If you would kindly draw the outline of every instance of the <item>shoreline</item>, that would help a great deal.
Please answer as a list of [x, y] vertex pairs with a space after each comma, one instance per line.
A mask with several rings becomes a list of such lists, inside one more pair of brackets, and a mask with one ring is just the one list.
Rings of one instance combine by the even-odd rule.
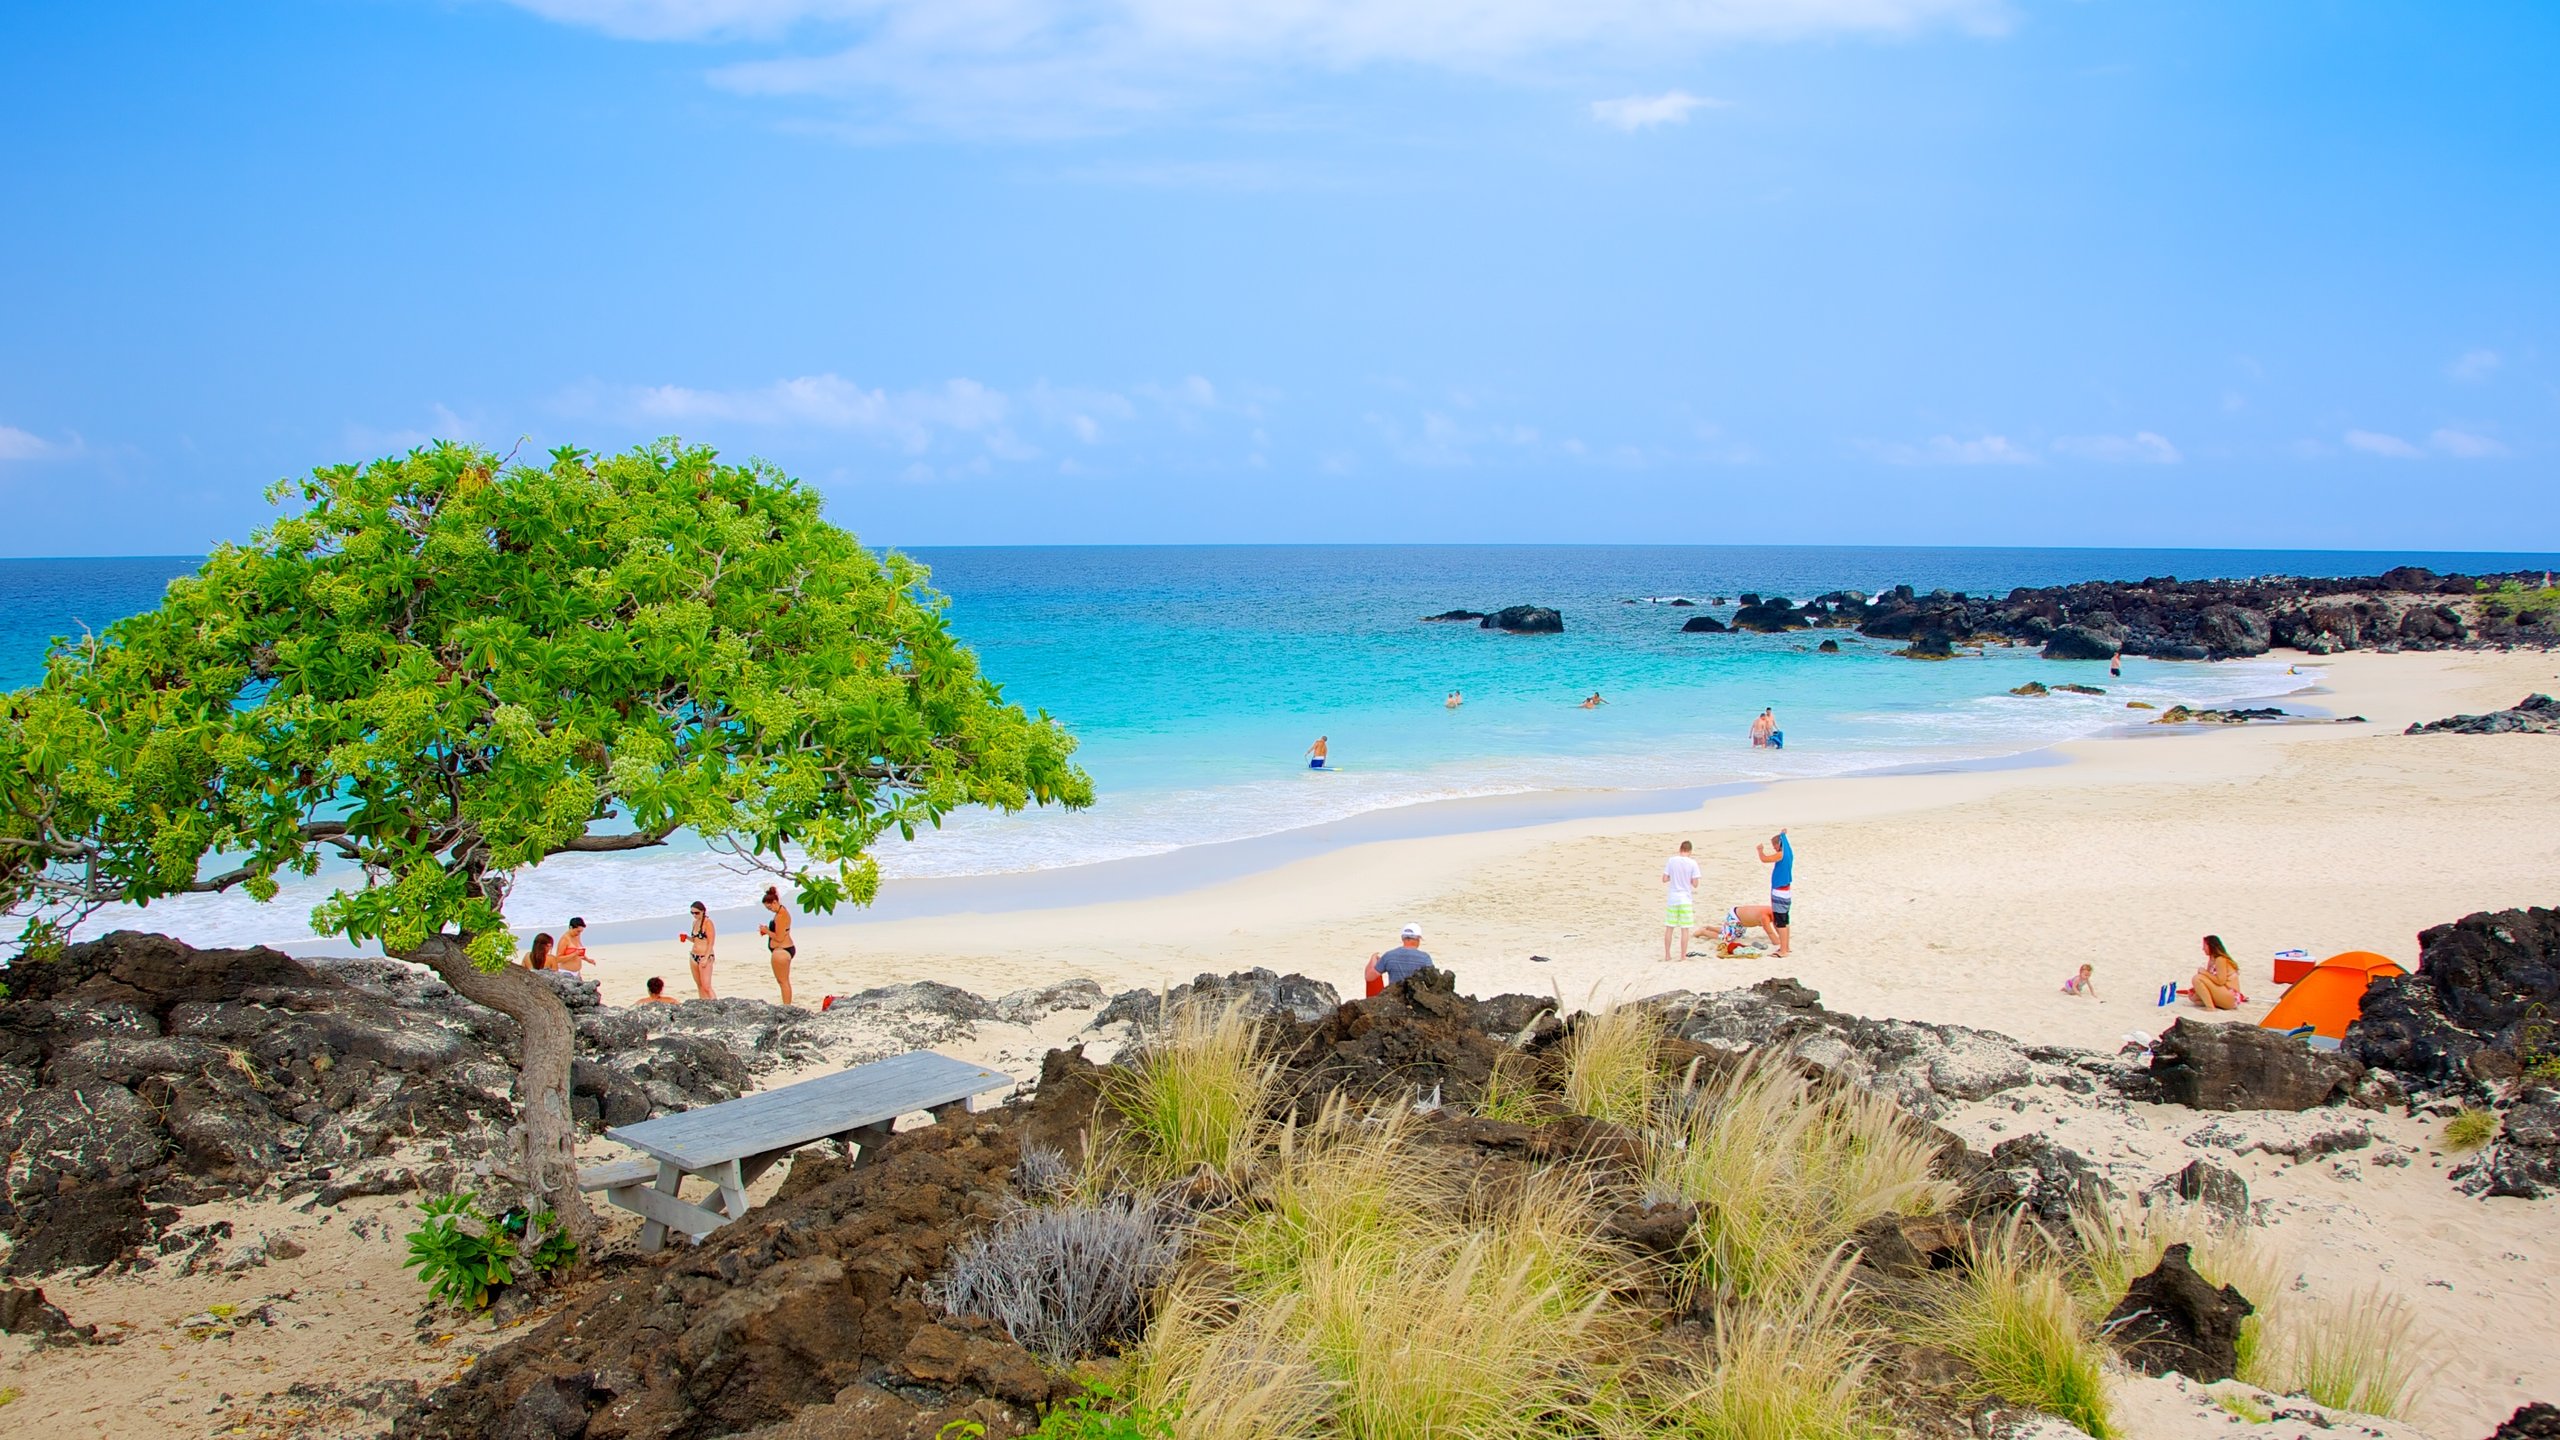
[[[1670, 810], [1342, 844], [1274, 867], [1165, 894], [838, 923], [798, 921], [795, 996], [802, 1001], [907, 981], [936, 980], [987, 995], [1082, 976], [1116, 992], [1256, 966], [1305, 973], [1356, 994], [1361, 964], [1410, 919], [1467, 991], [1554, 993], [1569, 1001], [1796, 976], [1855, 1013], [2002, 1029], [2027, 1042], [2111, 1047], [2127, 1032], [2168, 1023], [2144, 998], [2163, 980], [2184, 980], [2200, 933], [2224, 933], [2243, 962], [2252, 1018], [2274, 999], [2266, 958], [2280, 948], [2413, 955], [2415, 931], [2474, 910], [2550, 902], [2560, 843], [2528, 796], [2560, 787], [2560, 749], [2527, 737], [2400, 736], [2408, 722], [2504, 705], [2552, 683], [2560, 659], [2538, 652], [2332, 656], [2318, 687], [2324, 706], [2371, 722], [2232, 727], [2152, 745], [2152, 733], [2071, 741], [2045, 750], [2049, 764], [1788, 780]], [[1794, 954], [1753, 960], [1663, 961], [1659, 867], [1674, 838], [1698, 844], [1703, 921], [1766, 890], [1752, 844], [1784, 825], [1801, 850]], [[610, 1003], [628, 1003], [653, 973], [682, 995], [691, 985], [671, 938], [595, 944], [589, 970]], [[751, 925], [723, 948], [719, 993], [774, 998], [776, 986]], [[2061, 998], [2058, 980], [2083, 960], [2097, 965], [2103, 1006]]]

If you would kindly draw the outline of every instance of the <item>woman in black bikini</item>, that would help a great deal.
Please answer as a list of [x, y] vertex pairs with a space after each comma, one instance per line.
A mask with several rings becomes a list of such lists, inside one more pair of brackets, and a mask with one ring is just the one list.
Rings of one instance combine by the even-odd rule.
[[677, 938], [689, 948], [691, 969], [701, 999], [715, 999], [713, 987], [716, 928], [709, 918], [706, 905], [699, 900], [690, 906], [692, 918], [691, 930]]
[[772, 969], [779, 988], [781, 1003], [787, 1006], [793, 1004], [793, 993], [790, 975], [791, 964], [796, 955], [796, 948], [791, 935], [791, 918], [779, 896], [777, 887], [768, 886], [761, 901], [773, 918], [769, 924], [758, 925], [758, 933], [767, 937]]

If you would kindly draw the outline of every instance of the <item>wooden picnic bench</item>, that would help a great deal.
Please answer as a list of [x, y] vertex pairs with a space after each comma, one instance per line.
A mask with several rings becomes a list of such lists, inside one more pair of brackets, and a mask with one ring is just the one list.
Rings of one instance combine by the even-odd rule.
[[[971, 1097], [1016, 1083], [1001, 1072], [930, 1052], [913, 1052], [737, 1099], [610, 1129], [607, 1136], [644, 1153], [644, 1157], [583, 1167], [578, 1178], [582, 1191], [604, 1191], [610, 1203], [642, 1215], [641, 1246], [655, 1252], [671, 1228], [697, 1239], [747, 1213], [746, 1187], [796, 1148], [825, 1139], [858, 1145], [855, 1164], [869, 1163], [899, 1116], [922, 1110], [945, 1122], [967, 1113]], [[688, 1176], [712, 1185], [711, 1209], [680, 1199], [680, 1187]]]

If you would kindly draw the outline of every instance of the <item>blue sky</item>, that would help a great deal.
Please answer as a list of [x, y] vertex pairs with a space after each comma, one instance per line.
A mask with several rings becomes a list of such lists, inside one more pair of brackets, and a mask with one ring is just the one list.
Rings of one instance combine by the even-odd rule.
[[272, 479], [441, 437], [610, 448], [670, 433], [773, 460], [826, 489], [832, 516], [872, 540], [904, 544], [1153, 541], [1646, 541], [2560, 548], [2560, 111], [2549, 102], [2560, 6], [1855, 0], [226, 0], [225, 4], [12, 5], [0, 19], [0, 554], [192, 552], [260, 523]]

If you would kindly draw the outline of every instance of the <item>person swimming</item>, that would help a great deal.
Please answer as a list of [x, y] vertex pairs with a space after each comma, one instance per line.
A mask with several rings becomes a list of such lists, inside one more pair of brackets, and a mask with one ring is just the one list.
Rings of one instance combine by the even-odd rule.
[[1579, 708], [1587, 710], [1599, 708], [1608, 703], [1599, 692], [1595, 691], [1587, 699], [1580, 703]]
[[1461, 707], [1464, 702], [1462, 692], [1454, 688], [1444, 702], [1444, 708], [1454, 710]]

